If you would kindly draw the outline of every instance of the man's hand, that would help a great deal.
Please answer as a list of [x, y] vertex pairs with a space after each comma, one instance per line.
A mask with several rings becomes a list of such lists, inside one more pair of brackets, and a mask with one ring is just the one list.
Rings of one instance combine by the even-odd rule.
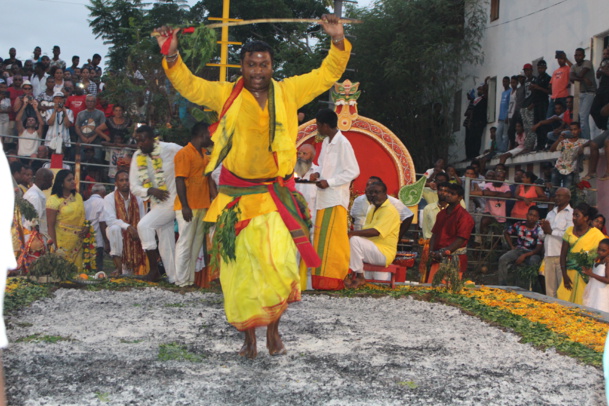
[[525, 254], [523, 254], [519, 256], [515, 262], [516, 265], [520, 265], [526, 261], [527, 255]]
[[563, 283], [565, 288], [570, 291], [571, 289], [572, 291], [572, 284], [571, 280], [567, 274], [563, 274]]
[[[160, 34], [156, 37], [159, 47], [162, 48], [166, 41], [169, 40], [171, 41], [168, 52], [168, 55], [173, 55], [177, 53], [178, 49], [178, 40], [177, 36], [181, 29], [182, 28], [177, 28], [173, 29], [167, 26], [161, 26], [163, 27], [156, 28], [153, 33], [157, 33]], [[171, 38], [169, 37], [172, 33], [173, 35]]]
[[313, 182], [318, 180], [320, 176], [320, 174], [318, 173], [314, 173], [309, 176], [309, 181], [312, 181]]
[[552, 229], [549, 221], [543, 219], [541, 220], [540, 221], [540, 225], [542, 229], [546, 235], [551, 235], [552, 233]]
[[321, 189], [325, 189], [329, 187], [329, 185], [327, 181], [325, 180], [320, 180], [316, 182], [316, 186]]
[[193, 216], [192, 209], [189, 207], [183, 207], [182, 210], [182, 215], [184, 220], [188, 222], [189, 222], [192, 220]]
[[148, 195], [154, 197], [160, 201], [164, 201], [168, 199], [170, 194], [167, 190], [163, 190], [156, 188], [152, 188], [152, 187], [148, 189]]
[[133, 241], [139, 241], [139, 235], [136, 228], [130, 225], [127, 229], [127, 231]]
[[344, 37], [344, 29], [342, 24], [338, 22], [339, 18], [333, 14], [324, 14], [321, 18], [321, 25], [324, 30], [328, 35], [332, 37], [333, 40], [337, 40]]

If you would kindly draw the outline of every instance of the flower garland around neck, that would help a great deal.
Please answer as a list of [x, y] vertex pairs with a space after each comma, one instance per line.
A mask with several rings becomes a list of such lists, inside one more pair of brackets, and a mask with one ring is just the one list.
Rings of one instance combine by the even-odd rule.
[[[161, 149], [159, 140], [155, 139], [153, 151], [150, 155], [154, 174], [154, 182], [156, 186], [154, 186], [148, 172], [147, 155], [141, 152], [137, 157], [138, 176], [141, 181], [144, 188], [148, 188], [155, 187], [161, 190], [168, 190], [165, 181], [163, 167], [163, 162], [160, 157]], [[156, 197], [152, 196], [153, 200], [158, 203], [160, 202]]]

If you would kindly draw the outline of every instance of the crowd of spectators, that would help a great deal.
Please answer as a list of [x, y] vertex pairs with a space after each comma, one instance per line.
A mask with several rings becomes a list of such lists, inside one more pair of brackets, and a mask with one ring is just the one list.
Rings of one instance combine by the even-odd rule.
[[[498, 155], [502, 163], [521, 154], [543, 151], [559, 151], [563, 153], [562, 163], [568, 161], [566, 165], [554, 169], [554, 183], [558, 186], [570, 187], [578, 178], [582, 166], [572, 166], [573, 157], [582, 154], [584, 148], [590, 146], [590, 161], [589, 172], [582, 178], [587, 180], [596, 176], [599, 148], [604, 148], [608, 139], [607, 124], [609, 113], [609, 49], [604, 49], [602, 61], [596, 70], [581, 47], [574, 52], [574, 62], [571, 62], [564, 51], [556, 51], [555, 57], [559, 66], [551, 75], [547, 73], [547, 62], [543, 59], [536, 62], [536, 67], [527, 62], [519, 74], [503, 77], [497, 126], [490, 129], [490, 147], [480, 156], [480, 150], [487, 119], [488, 78], [475, 90], [468, 93], [469, 104], [465, 114], [464, 126], [466, 133], [466, 160], [470, 161], [475, 158], [488, 160]], [[577, 110], [578, 115], [574, 117], [574, 97], [578, 97]], [[605, 174], [598, 179], [605, 180], [609, 179], [609, 167]], [[571, 128], [575, 122], [579, 130], [577, 136]]]
[[[87, 63], [81, 64], [79, 56], [73, 56], [69, 65], [62, 59], [60, 46], [53, 46], [51, 57], [44, 55], [39, 47], [35, 47], [32, 57], [24, 61], [16, 59], [16, 49], [10, 48], [8, 57], [0, 61], [0, 133], [5, 151], [9, 156], [18, 156], [22, 163], [35, 170], [41, 167], [50, 167], [47, 161], [53, 153], [63, 154], [66, 161], [74, 162], [78, 154], [82, 163], [80, 178], [90, 182], [114, 182], [114, 176], [120, 168], [128, 168], [130, 157], [134, 153], [133, 122], [126, 116], [124, 106], [111, 104], [104, 100], [104, 86], [100, 55], [95, 53]], [[71, 165], [64, 165], [69, 170]]]
[[[435, 195], [423, 210], [422, 222], [423, 238], [430, 238], [436, 217], [447, 205], [444, 195], [449, 184], [469, 184], [470, 196], [467, 209], [473, 216], [475, 224], [472, 231], [479, 237], [468, 239], [468, 247], [500, 252], [502, 247], [504, 253], [498, 257], [497, 280], [498, 285], [520, 285], [525, 288], [533, 287], [538, 292], [576, 303], [590, 305], [592, 299], [584, 293], [586, 285], [581, 278], [583, 274], [600, 281], [604, 280], [604, 269], [600, 277], [590, 276], [598, 271], [584, 268], [576, 270], [571, 254], [582, 251], [595, 252], [597, 247], [607, 234], [605, 217], [589, 204], [578, 202], [571, 207], [572, 189], [562, 186], [570, 183], [563, 180], [557, 181], [557, 171], [576, 164], [577, 154], [561, 154], [556, 163], [542, 166], [542, 176], [538, 177], [533, 172], [516, 169], [513, 182], [506, 183], [507, 167], [501, 163], [481, 174], [486, 164], [474, 159], [466, 169], [463, 177], [451, 175], [455, 168], [446, 166], [443, 159], [439, 159], [434, 166], [425, 173], [427, 180], [427, 197]], [[560, 143], [578, 144], [581, 140], [579, 123], [574, 121], [570, 123], [571, 137], [553, 143], [553, 149]], [[519, 271], [528, 267], [540, 270], [538, 280], [523, 279]], [[563, 145], [564, 152], [577, 148], [570, 145]], [[609, 310], [609, 301], [601, 308], [595, 304], [596, 308]], [[500, 240], [488, 238], [492, 235], [501, 236]]]

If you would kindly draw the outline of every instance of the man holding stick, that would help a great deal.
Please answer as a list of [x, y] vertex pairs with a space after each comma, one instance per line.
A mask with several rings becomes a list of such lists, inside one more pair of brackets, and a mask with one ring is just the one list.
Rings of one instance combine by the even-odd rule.
[[344, 36], [343, 26], [335, 15], [323, 15], [320, 24], [331, 39], [330, 51], [320, 67], [307, 74], [288, 78], [280, 82], [273, 81], [273, 49], [262, 41], [252, 41], [241, 48], [242, 77], [234, 83], [206, 81], [193, 75], [183, 63], [178, 51], [177, 29], [162, 27], [154, 30], [160, 47], [170, 40], [163, 66], [172, 84], [185, 98], [199, 105], [204, 105], [220, 113], [220, 119], [211, 131], [214, 149], [205, 173], [211, 172], [222, 163], [218, 195], [208, 210], [205, 221], [218, 223], [212, 244], [220, 249], [220, 277], [225, 299], [225, 310], [229, 323], [245, 333], [245, 341], [239, 355], [256, 358], [256, 327], [267, 326], [267, 347], [271, 355], [285, 354], [286, 350], [278, 332], [280, 318], [290, 302], [300, 300], [300, 285], [296, 251], [297, 247], [308, 266], [317, 267], [320, 261], [309, 240], [310, 219], [304, 198], [294, 190], [293, 170], [296, 160], [297, 110], [331, 87], [342, 75], [349, 59], [351, 46]]

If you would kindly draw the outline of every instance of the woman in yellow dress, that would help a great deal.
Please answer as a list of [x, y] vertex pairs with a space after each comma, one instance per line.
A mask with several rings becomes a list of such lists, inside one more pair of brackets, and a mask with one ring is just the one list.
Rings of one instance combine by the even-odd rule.
[[582, 304], [582, 298], [586, 283], [577, 269], [578, 265], [574, 261], [569, 258], [571, 253], [587, 252], [591, 255], [594, 255], [600, 241], [607, 237], [597, 228], [590, 226], [590, 221], [597, 215], [597, 210], [585, 203], [580, 203], [574, 208], [573, 215], [573, 220], [574, 226], [568, 228], [563, 236], [563, 240], [560, 261], [563, 277], [563, 279], [557, 291], [557, 298], [563, 300], [578, 304]]
[[61, 170], [56, 174], [51, 194], [46, 203], [48, 230], [52, 243], [56, 247], [56, 252], [67, 260], [75, 264], [79, 270], [82, 268], [83, 258], [83, 239], [88, 230], [85, 226], [85, 211], [82, 196], [76, 192], [76, 185], [74, 176], [70, 170]]

